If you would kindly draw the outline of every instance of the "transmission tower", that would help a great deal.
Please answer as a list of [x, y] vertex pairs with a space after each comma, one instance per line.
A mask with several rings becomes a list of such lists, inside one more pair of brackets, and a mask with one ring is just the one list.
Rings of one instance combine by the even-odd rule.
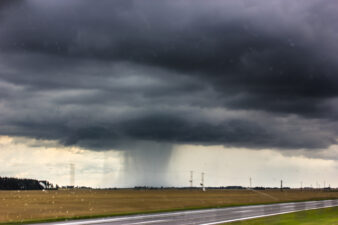
[[190, 184], [190, 188], [194, 187], [193, 186], [193, 171], [190, 171], [190, 181], [189, 179]]
[[201, 175], [201, 186], [203, 191], [205, 191], [204, 180], [204, 172], [202, 172]]

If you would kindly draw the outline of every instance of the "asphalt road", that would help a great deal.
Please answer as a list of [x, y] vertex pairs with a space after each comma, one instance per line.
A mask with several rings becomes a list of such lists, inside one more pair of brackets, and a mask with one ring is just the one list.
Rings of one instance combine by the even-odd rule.
[[193, 210], [176, 212], [164, 213], [148, 214], [131, 216], [109, 217], [96, 219], [76, 220], [63, 222], [45, 223], [40, 223], [39, 225], [45, 224], [46, 225], [84, 225], [88, 224], [109, 225], [135, 225], [139, 224], [164, 225], [188, 225], [192, 224], [207, 225], [219, 224], [223, 223], [269, 216], [312, 209], [316, 209], [329, 207], [338, 206], [338, 200], [324, 200], [322, 201], [317, 201], [299, 202], [275, 204], [232, 207], [201, 210]]

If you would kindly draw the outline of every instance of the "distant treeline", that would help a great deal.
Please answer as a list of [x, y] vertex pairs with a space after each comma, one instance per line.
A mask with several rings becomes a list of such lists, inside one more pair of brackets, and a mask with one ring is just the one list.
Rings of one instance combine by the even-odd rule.
[[0, 190], [42, 190], [43, 188], [40, 184], [38, 180], [30, 179], [23, 179], [4, 177], [0, 177]]
[[[255, 187], [249, 188], [241, 186], [221, 186], [219, 187], [205, 187], [208, 189], [229, 189], [233, 190], [243, 189], [263, 190], [270, 189], [281, 189], [278, 187]], [[201, 189], [201, 187], [161, 187], [143, 186], [136, 186], [133, 188], [137, 190], [152, 189], [152, 190], [155, 189]], [[283, 189], [290, 189], [290, 187], [283, 187]]]
[[[279, 187], [267, 187], [259, 186], [248, 188], [250, 187], [236, 186], [220, 186], [216, 187], [214, 186], [204, 187], [207, 189], [220, 189], [239, 190], [245, 190], [243, 189], [250, 190], [281, 190], [281, 188]], [[171, 189], [201, 189], [201, 187], [193, 186], [195, 187], [162, 187], [144, 186], [136, 186], [132, 189], [139, 190], [152, 190]], [[338, 191], [338, 188], [324, 187], [326, 188], [315, 188], [309, 187], [297, 188], [283, 187], [282, 190], [289, 190], [293, 189], [298, 190], [310, 190], [308, 191], [314, 190], [318, 190], [323, 191], [321, 190], [328, 191]], [[125, 189], [123, 188], [109, 188], [108, 189], [112, 190], [121, 189]]]

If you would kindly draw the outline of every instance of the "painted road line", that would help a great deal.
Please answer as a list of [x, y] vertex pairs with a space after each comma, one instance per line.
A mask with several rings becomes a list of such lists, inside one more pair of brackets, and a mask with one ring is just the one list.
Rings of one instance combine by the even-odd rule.
[[126, 224], [126, 225], [130, 225], [143, 224], [148, 224], [152, 223], [165, 222], [170, 221], [168, 220], [154, 220], [152, 221], [145, 221], [141, 222], [131, 223]]

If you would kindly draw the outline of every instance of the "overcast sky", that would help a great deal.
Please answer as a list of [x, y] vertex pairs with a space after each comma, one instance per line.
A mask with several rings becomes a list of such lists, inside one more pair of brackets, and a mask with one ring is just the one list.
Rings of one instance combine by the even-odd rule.
[[[294, 1], [288, 0], [231, 0], [227, 1], [181, 0], [174, 1], [120, 0], [111, 1], [67, 0], [0, 0], [0, 133], [2, 137], [1, 154], [15, 160], [20, 152], [29, 158], [42, 147], [46, 150], [42, 158], [52, 158], [53, 152], [60, 152], [60, 158], [73, 156], [63, 160], [65, 164], [71, 161], [89, 162], [83, 168], [96, 164], [95, 157], [107, 158], [98, 164], [104, 167], [99, 173], [104, 176], [117, 168], [110, 167], [110, 157], [123, 173], [103, 185], [132, 185], [136, 184], [175, 185], [170, 171], [177, 166], [183, 175], [192, 169], [199, 171], [207, 170], [211, 173], [221, 173], [229, 156], [245, 167], [251, 159], [257, 167], [267, 160], [264, 152], [270, 152], [269, 160], [285, 164], [272, 175], [257, 169], [254, 175], [244, 175], [246, 181], [248, 176], [271, 177], [261, 182], [267, 185], [272, 176], [279, 177], [284, 176], [294, 180], [292, 185], [298, 185], [299, 171], [309, 169], [304, 160], [314, 160], [311, 171], [331, 171], [328, 179], [338, 172], [337, 138], [338, 134], [338, 25], [338, 5], [337, 1], [307, 0]], [[0, 169], [0, 176], [18, 176], [28, 166], [20, 163], [15, 166], [10, 164]], [[50, 180], [67, 183], [67, 178], [54, 173]], [[297, 168], [292, 170], [287, 162], [290, 158], [299, 164]], [[210, 165], [198, 169], [199, 162], [203, 164], [208, 157]], [[152, 179], [147, 178], [148, 171], [157, 171], [159, 175], [151, 175]], [[39, 177], [37, 170], [24, 175]], [[239, 171], [235, 166], [226, 166], [226, 170]], [[183, 178], [178, 178], [177, 185], [184, 185]], [[215, 178], [211, 185], [220, 185], [220, 181]], [[135, 182], [125, 180], [133, 176]]]

